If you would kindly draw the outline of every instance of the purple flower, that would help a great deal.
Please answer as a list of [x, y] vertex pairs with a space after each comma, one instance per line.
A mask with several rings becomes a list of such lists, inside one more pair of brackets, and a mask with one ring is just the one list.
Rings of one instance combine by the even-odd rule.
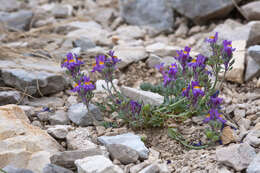
[[80, 95], [82, 90], [83, 92], [84, 90], [84, 94], [95, 89], [95, 87], [92, 82], [91, 82], [89, 77], [83, 76], [78, 82], [74, 84], [74, 86], [72, 90], [74, 92], [78, 92]]
[[192, 92], [195, 98], [199, 97], [200, 96], [204, 96], [204, 93], [201, 87], [200, 87], [198, 82], [196, 81], [192, 81]]
[[78, 81], [78, 83], [75, 83], [72, 90], [74, 92], [78, 92], [79, 93], [81, 89], [81, 81]]
[[175, 59], [177, 59], [181, 64], [183, 71], [184, 74], [185, 72], [186, 66], [188, 61], [190, 57], [189, 55], [191, 48], [190, 48], [186, 46], [184, 49], [184, 50], [177, 51], [178, 57], [175, 57]]
[[79, 68], [81, 64], [83, 64], [82, 60], [78, 57], [77, 56], [76, 54], [73, 55], [72, 53], [68, 53], [66, 57], [66, 58], [61, 65], [62, 68], [64, 68], [64, 67], [68, 69], [71, 73], [73, 77], [74, 76], [79, 73], [80, 68]]
[[171, 63], [171, 67], [170, 65], [168, 73], [170, 78], [174, 80], [176, 79], [176, 75], [178, 71], [178, 68], [176, 63], [172, 64]]
[[122, 60], [118, 59], [118, 57], [114, 55], [114, 51], [110, 50], [108, 54], [111, 58], [113, 65], [115, 65], [119, 62]]
[[164, 74], [165, 73], [164, 68], [164, 63], [162, 63], [154, 66], [156, 67], [154, 68], [158, 69], [161, 74]]
[[235, 48], [232, 48], [232, 41], [230, 41], [224, 40], [223, 42], [223, 46], [224, 48], [223, 49], [225, 54], [229, 57], [233, 56], [232, 55], [232, 52], [235, 51]]
[[217, 109], [211, 109], [208, 114], [207, 113], [205, 120], [204, 118], [204, 123], [207, 123], [212, 120], [216, 120], [224, 124], [227, 122], [225, 121], [227, 120], [223, 119], [223, 115], [219, 113]]
[[190, 86], [189, 84], [187, 88], [183, 88], [182, 91], [182, 96], [187, 97], [189, 97]]
[[133, 100], [130, 101], [130, 106], [132, 114], [135, 115], [137, 114], [138, 116], [140, 114], [141, 108], [142, 107], [141, 104], [140, 104], [137, 102]]
[[214, 36], [211, 36], [204, 41], [211, 43], [209, 44], [215, 44], [217, 42], [218, 38], [218, 32], [216, 32]]
[[95, 60], [96, 58], [96, 62], [97, 63], [93, 64], [93, 68], [92, 72], [99, 71], [97, 72], [101, 72], [105, 67], [105, 55], [98, 55], [100, 56], [96, 56]]

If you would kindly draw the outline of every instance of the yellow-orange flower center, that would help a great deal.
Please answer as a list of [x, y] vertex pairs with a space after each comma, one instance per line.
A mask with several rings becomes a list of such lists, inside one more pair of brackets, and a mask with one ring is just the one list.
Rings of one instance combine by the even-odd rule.
[[233, 46], [230, 44], [228, 45], [226, 46], [230, 48]]
[[218, 116], [221, 118], [223, 118], [223, 115], [221, 114]]
[[192, 63], [196, 63], [197, 59], [195, 57], [193, 60], [192, 58]]
[[171, 65], [170, 68], [176, 68], [176, 65]]
[[79, 86], [76, 82], [74, 85], [74, 88]]
[[209, 118], [210, 116], [210, 114], [207, 114], [206, 117]]
[[201, 89], [201, 87], [199, 86], [194, 86], [194, 89]]
[[185, 91], [186, 89], [187, 88], [183, 88], [182, 91]]
[[215, 39], [215, 36], [211, 36], [208, 38], [212, 39]]
[[89, 81], [90, 82], [85, 82], [85, 85], [89, 85], [93, 83]]
[[187, 51], [183, 51], [184, 55], [185, 54], [189, 53]]
[[70, 62], [68, 63], [72, 63], [75, 62], [74, 59], [72, 59], [68, 61]]

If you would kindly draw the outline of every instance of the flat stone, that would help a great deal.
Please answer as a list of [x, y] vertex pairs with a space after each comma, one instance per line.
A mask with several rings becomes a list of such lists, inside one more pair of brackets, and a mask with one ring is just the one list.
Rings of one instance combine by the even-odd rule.
[[142, 142], [140, 137], [131, 133], [127, 133], [123, 134], [114, 136], [104, 136], [98, 137], [98, 141], [102, 143], [102, 144], [106, 146], [110, 144], [119, 144], [124, 145], [138, 152], [139, 156], [141, 159], [145, 159], [149, 157], [148, 156], [149, 151], [145, 146], [143, 142]]
[[260, 66], [254, 59], [249, 56], [247, 58], [247, 66], [245, 74], [245, 81], [248, 81], [254, 78], [255, 77], [259, 77], [260, 73]]
[[72, 15], [73, 7], [71, 5], [67, 4], [54, 4], [56, 5], [52, 8], [52, 12], [53, 16], [55, 16], [57, 18], [66, 18]]
[[14, 11], [20, 8], [21, 3], [19, 1], [15, 0], [7, 0], [9, 1], [4, 0], [0, 0], [0, 5], [1, 3], [0, 10], [1, 11], [9, 11], [7, 12], [12, 11]]
[[29, 124], [29, 120], [23, 111], [19, 106], [13, 105], [0, 106], [0, 128], [1, 126], [0, 134], [1, 138], [0, 143], [0, 167], [2, 168], [8, 165], [11, 165], [15, 167], [24, 168], [31, 170], [36, 173], [41, 173], [44, 166], [50, 162], [49, 158], [53, 154], [64, 149], [46, 132], [42, 130], [38, 127], [33, 126]]
[[255, 2], [251, 2], [246, 4], [241, 7], [241, 8], [249, 20], [260, 20], [260, 2], [258, 1], [253, 1]]
[[120, 0], [119, 3], [121, 17], [128, 23], [132, 25], [147, 26], [148, 26], [152, 27], [159, 31], [172, 30], [172, 28], [174, 24], [174, 15], [172, 10], [170, 7], [170, 5], [167, 0], [160, 0], [162, 1], [154, 0], [141, 0], [143, 1], [135, 0]]
[[170, 0], [171, 3], [173, 8], [181, 14], [187, 17], [197, 24], [201, 24], [206, 22], [210, 20], [210, 19], [219, 18], [223, 18], [227, 16], [234, 7], [234, 5], [231, 0], [223, 0], [219, 1], [211, 0], [192, 0], [194, 1], [186, 0]]
[[44, 95], [53, 94], [61, 91], [65, 89], [68, 84], [63, 73], [63, 69], [56, 63], [42, 59], [36, 58], [27, 57], [21, 58], [13, 58], [5, 59], [2, 56], [0, 63], [0, 73], [5, 84], [26, 92], [27, 94], [34, 95], [39, 95], [43, 94]]
[[32, 173], [34, 172], [28, 169], [18, 168], [17, 168], [10, 165], [7, 166], [2, 169], [8, 173]]
[[144, 168], [144, 167], [148, 166], [149, 163], [147, 162], [142, 162], [138, 164], [131, 167], [130, 169], [130, 173], [140, 173], [138, 172]]
[[22, 98], [20, 93], [17, 91], [0, 91], [0, 105], [3, 106], [1, 105], [12, 104], [17, 104], [20, 100], [21, 102], [21, 98]]
[[147, 46], [146, 49], [147, 52], [154, 54], [161, 57], [170, 56], [175, 57], [173, 56], [177, 56], [177, 52], [175, 51], [180, 50], [181, 50], [181, 48], [176, 46], [170, 46], [160, 42], [156, 43], [155, 43]]
[[43, 168], [43, 172], [41, 173], [74, 173], [70, 170], [53, 164], [48, 164]]
[[69, 124], [70, 121], [68, 117], [67, 112], [66, 112], [62, 110], [60, 110], [56, 111], [53, 115], [52, 113], [49, 117], [49, 120], [51, 125], [65, 125]]
[[123, 68], [134, 62], [137, 62], [144, 59], [148, 57], [148, 54], [146, 52], [144, 47], [142, 46], [117, 46], [112, 49], [115, 51], [115, 55], [121, 60], [118, 65], [118, 68]]
[[259, 165], [260, 161], [260, 153], [258, 153], [254, 158], [250, 164], [249, 165], [246, 171], [248, 173], [260, 173], [260, 163]]
[[[24, 31], [29, 29], [29, 26], [33, 16], [33, 12], [28, 10], [22, 10], [12, 13], [0, 12], [0, 23], [5, 23], [9, 30], [13, 30], [17, 31], [18, 30], [22, 30]], [[1, 6], [2, 8], [2, 5]]]
[[250, 145], [246, 143], [241, 143], [243, 144], [237, 144], [231, 145], [227, 147], [219, 148], [216, 151], [216, 157], [218, 162], [225, 165], [233, 168], [237, 171], [241, 171], [247, 168], [253, 159], [256, 155], [255, 149], [250, 146]]
[[103, 156], [99, 155], [95, 156], [93, 156], [87, 157], [83, 159], [76, 160], [75, 163], [77, 166], [78, 173], [115, 173], [123, 173], [123, 170], [119, 167], [115, 165], [107, 158]]
[[96, 46], [96, 44], [86, 37], [82, 37], [79, 39], [77, 39], [73, 41], [73, 47], [80, 47], [82, 52], [84, 52], [88, 50], [88, 49], [95, 48]]
[[235, 61], [232, 67], [233, 67], [232, 70], [228, 71], [226, 75], [226, 79], [230, 81], [235, 82], [242, 84], [244, 82], [244, 78], [245, 62], [245, 54], [246, 42], [245, 40], [242, 40], [238, 41], [232, 41], [232, 47], [237, 49], [233, 52], [233, 57], [231, 61], [234, 59]]
[[125, 25], [118, 27], [115, 33], [120, 39], [127, 40], [132, 40], [137, 39], [144, 38], [145, 34], [145, 30], [137, 26], [128, 25]]
[[148, 104], [155, 105], [157, 106], [162, 104], [164, 100], [164, 97], [156, 93], [154, 93], [149, 91], [145, 91], [137, 89], [124, 86], [122, 86], [121, 89], [121, 91], [123, 94], [131, 99], [138, 101], [142, 101], [144, 104]]
[[244, 140], [244, 142], [246, 142], [252, 146], [256, 147], [257, 149], [260, 145], [260, 130], [251, 130], [247, 135]]
[[173, 63], [177, 63], [177, 64], [179, 63], [176, 59], [171, 56], [165, 57], [162, 58], [154, 54], [150, 54], [150, 55], [146, 62], [149, 67], [151, 68], [155, 68], [155, 66], [160, 64], [163, 63], [164, 63], [165, 68], [166, 67], [168, 67]]
[[248, 49], [248, 53], [251, 58], [253, 58], [256, 63], [258, 63], [259, 66], [260, 64], [260, 45], [253, 45], [255, 46], [250, 46]]
[[120, 144], [110, 144], [108, 145], [107, 146], [108, 150], [110, 154], [114, 161], [114, 159], [116, 159], [120, 161], [122, 163], [126, 165], [128, 164], [137, 162], [139, 155], [136, 150], [133, 149], [124, 145]]
[[139, 173], [158, 173], [160, 171], [158, 165], [156, 164], [152, 164], [148, 166], [141, 170]]
[[87, 128], [77, 128], [76, 130], [72, 131], [69, 132], [66, 138], [67, 142], [67, 145], [68, 149], [73, 150], [83, 150], [97, 148], [97, 145], [92, 142], [90, 137], [90, 133]]
[[79, 159], [82, 159], [86, 157], [98, 155], [103, 155], [107, 157], [108, 157], [109, 153], [106, 151], [101, 149], [93, 148], [92, 149], [82, 150], [76, 150], [60, 152], [54, 154], [50, 159], [52, 164], [55, 164], [61, 166], [65, 168], [72, 169], [76, 168], [76, 166], [74, 162]]
[[64, 106], [64, 100], [58, 97], [41, 97], [39, 98], [35, 98], [28, 100], [30, 101], [26, 103], [27, 105], [37, 107], [60, 107]]
[[224, 145], [227, 144], [232, 143], [230, 142], [235, 142], [235, 138], [233, 130], [229, 127], [231, 126], [227, 126], [223, 128], [221, 136], [221, 140]]
[[47, 131], [47, 133], [54, 137], [54, 138], [59, 139], [65, 139], [68, 133], [70, 126], [60, 125], [56, 125], [56, 126], [48, 128]]
[[87, 126], [92, 125], [97, 122], [103, 120], [103, 116], [102, 116], [100, 111], [98, 107], [92, 104], [89, 105], [89, 112], [86, 107], [83, 103], [77, 103], [79, 104], [75, 104], [69, 107], [68, 114], [69, 119], [74, 123], [80, 126]]

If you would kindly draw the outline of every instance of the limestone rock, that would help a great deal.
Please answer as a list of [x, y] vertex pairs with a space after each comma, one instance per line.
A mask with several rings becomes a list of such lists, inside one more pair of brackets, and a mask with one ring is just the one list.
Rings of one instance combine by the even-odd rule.
[[43, 173], [74, 173], [70, 170], [65, 168], [52, 164], [47, 164], [43, 169]]
[[48, 133], [52, 136], [57, 139], [65, 139], [68, 133], [68, 131], [70, 127], [71, 126], [60, 125], [56, 125], [56, 126], [48, 128], [47, 130], [47, 134]]
[[246, 4], [242, 6], [242, 9], [245, 14], [248, 18], [250, 20], [260, 20], [260, 2], [258, 1], [253, 1], [255, 2], [251, 2]]
[[260, 171], [260, 163], [259, 165], [260, 161], [260, 153], [258, 153], [254, 158], [252, 161], [249, 165], [246, 171], [248, 172], [246, 173], [259, 173]]
[[260, 74], [260, 66], [254, 59], [249, 56], [247, 58], [247, 66], [245, 74], [245, 81], [248, 81], [255, 77], [258, 77]]
[[145, 91], [137, 89], [124, 86], [122, 86], [121, 89], [121, 91], [123, 94], [131, 99], [138, 101], [140, 101], [144, 102], [144, 104], [158, 105], [162, 104], [164, 100], [163, 96], [160, 95], [156, 93], [153, 93], [149, 91]]
[[11, 104], [15, 104], [19, 102], [21, 98], [21, 94], [17, 91], [0, 91], [0, 105], [3, 106], [1, 105]]
[[115, 136], [104, 136], [98, 137], [98, 141], [102, 143], [103, 145], [107, 146], [110, 144], [119, 144], [124, 145], [138, 152], [139, 156], [141, 159], [145, 159], [149, 157], [148, 156], [149, 151], [145, 146], [143, 142], [142, 142], [140, 137], [131, 133], [125, 133], [127, 134], [123, 134]]
[[256, 148], [260, 146], [260, 130], [251, 130], [247, 135], [244, 140], [244, 142], [246, 142], [252, 146], [256, 147]]
[[146, 47], [146, 51], [150, 53], [154, 54], [161, 57], [170, 56], [175, 57], [173, 56], [177, 56], [177, 52], [175, 51], [180, 50], [181, 50], [181, 48], [176, 46], [170, 46], [163, 43], [157, 42], [159, 43], [155, 43], [151, 45], [149, 45]]
[[253, 58], [256, 63], [258, 63], [259, 66], [260, 64], [260, 45], [255, 45], [248, 48], [248, 53], [251, 58]]
[[218, 148], [216, 151], [216, 157], [218, 162], [230, 167], [234, 168], [236, 171], [240, 171], [246, 169], [249, 165], [253, 159], [256, 155], [255, 149], [250, 146], [250, 145], [246, 143], [241, 143], [243, 144], [237, 144], [231, 145], [227, 147], [222, 148]]
[[221, 139], [223, 144], [226, 145], [224, 144], [228, 144], [232, 142], [235, 142], [235, 138], [233, 130], [229, 127], [231, 126], [226, 126], [222, 131]]
[[41, 173], [44, 166], [50, 162], [49, 157], [53, 154], [63, 149], [57, 142], [44, 131], [37, 127], [30, 125], [27, 117], [21, 108], [15, 105], [0, 106], [0, 128], [0, 167], [4, 167], [10, 165], [20, 168], [26, 168], [31, 170], [37, 173]]

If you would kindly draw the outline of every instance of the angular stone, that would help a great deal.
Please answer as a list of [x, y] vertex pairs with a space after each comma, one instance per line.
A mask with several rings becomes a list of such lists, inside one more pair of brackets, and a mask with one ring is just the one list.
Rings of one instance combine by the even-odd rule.
[[53, 164], [48, 164], [43, 168], [43, 172], [41, 173], [74, 173], [70, 170]]
[[260, 153], [258, 153], [254, 158], [250, 164], [249, 165], [246, 171], [248, 173], [260, 173], [260, 163], [259, 165], [260, 161]]
[[7, 25], [8, 29], [13, 30], [28, 30], [29, 28], [30, 23], [33, 16], [33, 12], [28, 10], [20, 10], [20, 11], [12, 13], [10, 13], [0, 12], [0, 23], [3, 23]]
[[117, 27], [116, 33], [119, 37], [120, 39], [127, 40], [132, 40], [137, 39], [144, 38], [145, 34], [145, 30], [140, 28], [141, 27], [135, 26], [130, 26], [132, 25], [126, 26], [123, 25], [118, 28]]
[[60, 98], [56, 97], [39, 97], [41, 98], [36, 98], [30, 99], [28, 103], [26, 103], [27, 105], [37, 107], [62, 107], [64, 104], [64, 100]]
[[3, 106], [1, 105], [12, 104], [17, 104], [20, 100], [21, 98], [21, 94], [17, 91], [0, 91], [0, 105]]
[[110, 144], [119, 144], [124, 145], [138, 152], [139, 156], [141, 159], [145, 159], [149, 157], [148, 156], [149, 151], [145, 146], [143, 142], [142, 142], [140, 137], [131, 133], [127, 133], [125, 134], [114, 136], [104, 136], [98, 137], [98, 141], [102, 143], [103, 145], [107, 146]]
[[69, 119], [74, 123], [80, 126], [87, 126], [92, 125], [98, 121], [102, 121], [103, 120], [103, 116], [102, 116], [100, 111], [98, 107], [92, 104], [89, 105], [89, 112], [86, 107], [83, 103], [78, 103], [80, 104], [75, 104], [69, 107], [68, 114]]
[[139, 158], [139, 154], [134, 150], [133, 149], [128, 147], [124, 145], [118, 144], [111, 144], [107, 145], [108, 150], [110, 154], [114, 161], [114, 159], [116, 159], [120, 161], [122, 163], [126, 165], [128, 164], [137, 162], [138, 158]]
[[254, 59], [249, 56], [247, 58], [247, 66], [245, 74], [245, 81], [248, 81], [254, 78], [255, 77], [259, 77], [260, 73], [260, 66]]
[[141, 170], [139, 173], [156, 173], [160, 172], [159, 168], [157, 164], [152, 164], [148, 166]]
[[67, 85], [67, 82], [63, 73], [63, 69], [56, 63], [42, 59], [36, 58], [27, 57], [21, 58], [15, 58], [15, 57], [7, 60], [2, 58], [0, 62], [0, 73], [5, 84], [14, 87], [31, 95], [42, 94], [44, 95], [56, 93], [60, 91], [64, 90]]
[[109, 153], [107, 151], [100, 149], [92, 148], [94, 149], [80, 150], [76, 150], [60, 152], [54, 154], [50, 159], [52, 164], [55, 164], [66, 168], [71, 169], [75, 168], [76, 166], [74, 162], [79, 159], [82, 159], [86, 157], [98, 155], [103, 155], [107, 157], [108, 157]]
[[56, 125], [56, 126], [48, 128], [47, 131], [47, 133], [54, 137], [54, 138], [59, 139], [65, 139], [68, 133], [70, 126], [60, 125]]
[[154, 28], [159, 31], [172, 30], [174, 23], [173, 11], [170, 7], [170, 5], [167, 0], [141, 0], [143, 1], [135, 0], [121, 0], [119, 1], [120, 11], [121, 17], [126, 20], [127, 23], [134, 25], [145, 26], [149, 26]]
[[149, 91], [145, 91], [137, 89], [124, 86], [122, 86], [121, 89], [121, 91], [123, 94], [131, 99], [138, 101], [142, 101], [145, 104], [157, 105], [157, 106], [162, 104], [164, 100], [164, 97], [156, 93], [154, 93]]
[[180, 13], [185, 16], [194, 21], [195, 23], [200, 24], [204, 23], [210, 20], [210, 19], [219, 18], [225, 18], [234, 7], [232, 0], [223, 0], [219, 1], [211, 0], [192, 0], [194, 1], [186, 0], [170, 0], [171, 3], [173, 8]]
[[246, 142], [252, 146], [253, 146], [257, 148], [260, 146], [260, 130], [251, 130], [247, 135], [244, 140], [244, 142]]
[[180, 50], [181, 50], [181, 48], [176, 46], [170, 46], [163, 43], [157, 42], [159, 43], [155, 43], [151, 45], [149, 45], [146, 47], [146, 51], [150, 53], [154, 54], [161, 57], [170, 56], [175, 57], [173, 56], [177, 56], [177, 52], [175, 51]]
[[166, 57], [160, 58], [162, 57], [156, 56], [158, 55], [151, 54], [147, 60], [146, 63], [147, 61], [147, 65], [151, 68], [155, 68], [155, 66], [160, 64], [163, 63], [164, 63], [165, 68], [166, 67], [169, 67], [171, 64], [176, 63], [178, 64], [178, 61], [174, 58], [172, 56]]
[[232, 67], [233, 67], [232, 70], [228, 71], [226, 75], [226, 79], [230, 81], [235, 82], [242, 84], [244, 80], [245, 61], [245, 54], [246, 42], [245, 40], [242, 40], [238, 41], [232, 41], [232, 47], [236, 48], [236, 49], [233, 53], [233, 57], [231, 61], [234, 59], [235, 61]]
[[14, 167], [10, 165], [7, 166], [2, 169], [8, 173], [34, 173], [32, 171], [28, 169], [18, 168]]
[[52, 14], [57, 18], [66, 18], [72, 15], [73, 7], [71, 5], [67, 4], [55, 4], [55, 5], [52, 9]]
[[251, 58], [253, 58], [256, 63], [258, 63], [259, 66], [260, 64], [260, 45], [255, 45], [248, 48], [248, 53]]
[[67, 142], [67, 145], [68, 149], [73, 150], [83, 150], [97, 148], [97, 147], [92, 141], [91, 143], [90, 133], [87, 128], [77, 128], [76, 130], [72, 131], [69, 132], [66, 138]]
[[115, 51], [115, 55], [121, 60], [118, 65], [118, 68], [123, 68], [134, 62], [137, 62], [144, 59], [148, 57], [147, 53], [146, 52], [144, 47], [140, 46], [115, 46], [113, 50]]
[[218, 162], [230, 167], [234, 168], [237, 171], [241, 171], [245, 169], [249, 166], [250, 163], [256, 155], [255, 149], [250, 146], [250, 145], [246, 143], [241, 143], [243, 144], [237, 144], [231, 145], [227, 147], [222, 148], [218, 148], [216, 151], [216, 157]]
[[11, 166], [29, 169], [37, 173], [41, 173], [44, 166], [50, 162], [49, 157], [53, 154], [63, 149], [57, 142], [44, 131], [37, 127], [33, 126], [28, 123], [29, 121], [22, 109], [17, 106], [13, 105], [9, 105], [0, 107], [0, 144], [0, 167], [2, 168], [8, 165], [13, 165]]
[[95, 156], [87, 157], [83, 159], [76, 160], [75, 163], [77, 166], [78, 173], [123, 173], [123, 170], [119, 167], [115, 165], [107, 158], [103, 156], [99, 155]]
[[91, 41], [91, 40], [86, 37], [82, 37], [79, 39], [75, 39], [77, 40], [73, 41], [73, 47], [80, 47], [82, 52], [84, 52], [89, 49], [97, 47], [96, 46], [96, 44]]
[[223, 128], [221, 136], [221, 140], [224, 145], [227, 144], [232, 143], [230, 142], [235, 142], [235, 138], [233, 130], [229, 127], [231, 126], [227, 126]]
[[242, 9], [245, 14], [249, 20], [260, 20], [260, 2], [258, 1], [253, 1], [255, 2], [251, 2], [246, 4], [242, 6]]
[[14, 11], [20, 8], [21, 3], [19, 1], [15, 0], [7, 0], [9, 1], [4, 0], [0, 0], [0, 5], [1, 3], [0, 10], [1, 11]]
[[67, 112], [66, 112], [62, 110], [59, 110], [57, 111], [53, 114], [50, 115], [49, 120], [51, 125], [65, 125], [69, 124], [70, 121], [68, 117]]

